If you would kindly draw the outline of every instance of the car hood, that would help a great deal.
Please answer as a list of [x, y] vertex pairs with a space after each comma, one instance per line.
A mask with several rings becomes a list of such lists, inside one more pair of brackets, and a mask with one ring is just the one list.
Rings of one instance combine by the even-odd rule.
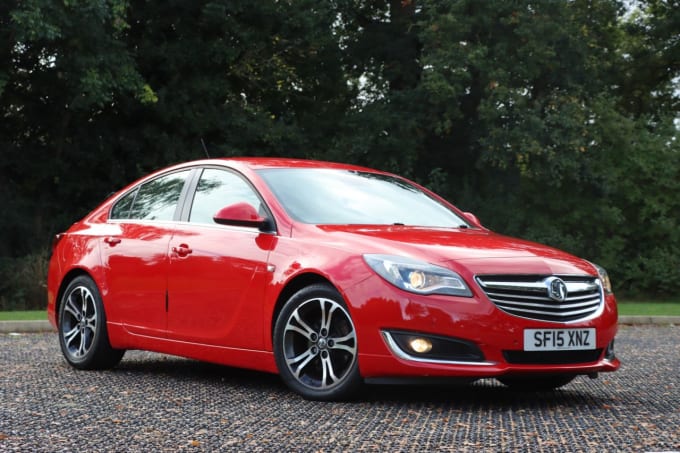
[[585, 274], [594, 274], [593, 266], [586, 261], [554, 248], [532, 242], [500, 235], [487, 230], [473, 229], [438, 229], [402, 226], [325, 226], [316, 227], [328, 238], [344, 249], [362, 250], [366, 253], [375, 253], [412, 256], [433, 263], [456, 263], [465, 267], [475, 273], [490, 273]]

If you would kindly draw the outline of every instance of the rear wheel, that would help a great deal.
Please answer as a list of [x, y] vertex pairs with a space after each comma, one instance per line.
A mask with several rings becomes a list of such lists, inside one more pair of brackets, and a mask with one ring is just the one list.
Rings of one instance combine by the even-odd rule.
[[546, 391], [556, 389], [569, 383], [577, 376], [573, 375], [556, 375], [554, 376], [528, 377], [509, 377], [497, 378], [500, 382], [514, 390], [529, 392], [534, 391]]
[[96, 285], [89, 277], [81, 276], [72, 280], [64, 292], [61, 300], [59, 312], [59, 339], [63, 355], [72, 366], [79, 369], [104, 369], [113, 367], [122, 360], [125, 350], [113, 349], [110, 345], [106, 325], [106, 320], [102, 300]]
[[277, 319], [273, 339], [275, 358], [281, 377], [290, 388], [308, 399], [321, 400], [335, 400], [348, 398], [357, 390], [361, 383], [358, 367], [358, 358], [356, 332], [347, 308], [340, 294], [332, 287], [322, 284], [315, 284], [300, 290], [287, 301]]

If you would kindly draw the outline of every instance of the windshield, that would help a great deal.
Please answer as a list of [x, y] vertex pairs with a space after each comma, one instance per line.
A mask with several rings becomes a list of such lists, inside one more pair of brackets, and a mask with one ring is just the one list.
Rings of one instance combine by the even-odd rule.
[[334, 169], [288, 168], [258, 170], [258, 172], [265, 181], [291, 217], [300, 222], [312, 224], [347, 224], [398, 225], [456, 228], [469, 226], [462, 218], [452, 211], [403, 179], [374, 173]]

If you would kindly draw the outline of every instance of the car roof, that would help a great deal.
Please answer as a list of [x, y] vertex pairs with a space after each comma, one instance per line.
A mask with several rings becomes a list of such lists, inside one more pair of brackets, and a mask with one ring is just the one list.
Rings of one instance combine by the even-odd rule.
[[271, 157], [230, 157], [228, 158], [219, 158], [202, 161], [203, 162], [218, 161], [235, 163], [246, 166], [254, 170], [276, 168], [308, 168], [337, 169], [352, 170], [383, 173], [378, 170], [351, 164], [306, 159]]

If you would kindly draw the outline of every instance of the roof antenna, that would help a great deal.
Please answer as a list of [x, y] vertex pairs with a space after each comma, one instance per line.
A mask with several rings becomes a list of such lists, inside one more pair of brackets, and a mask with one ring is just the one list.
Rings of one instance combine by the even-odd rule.
[[204, 151], [207, 157], [210, 158], [210, 156], [208, 150], [202, 137], [201, 138], [200, 140]]

